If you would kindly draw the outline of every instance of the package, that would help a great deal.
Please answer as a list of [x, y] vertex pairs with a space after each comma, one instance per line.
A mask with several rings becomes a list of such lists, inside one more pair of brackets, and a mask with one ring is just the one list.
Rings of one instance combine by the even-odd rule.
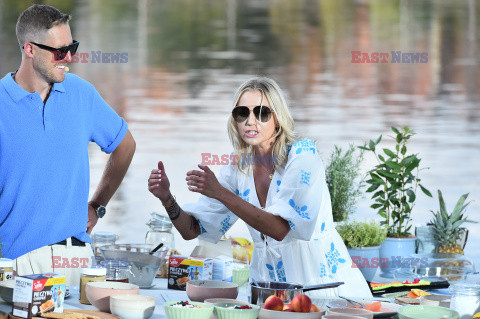
[[232, 282], [233, 266], [233, 258], [222, 255], [220, 255], [213, 259], [214, 264], [213, 265], [213, 277], [212, 275], [213, 280], [218, 280], [223, 281]]
[[19, 276], [15, 277], [15, 283], [13, 297], [12, 315], [24, 318], [40, 317], [41, 313], [54, 312], [63, 313], [63, 301], [65, 296], [66, 282], [66, 276], [55, 273], [45, 273], [23, 276]]
[[213, 271], [213, 260], [210, 258], [190, 257], [174, 255], [169, 257], [168, 289], [186, 290], [186, 283], [191, 280], [211, 280]]

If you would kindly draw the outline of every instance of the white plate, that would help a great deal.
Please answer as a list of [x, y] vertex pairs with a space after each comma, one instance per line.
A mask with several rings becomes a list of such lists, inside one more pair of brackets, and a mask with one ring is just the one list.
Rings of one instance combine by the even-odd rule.
[[[374, 318], [388, 318], [396, 314], [397, 314], [398, 309], [399, 309], [403, 306], [401, 305], [389, 302], [381, 301], [381, 307], [384, 308], [389, 309], [389, 311], [381, 312], [374, 312]], [[338, 299], [339, 300], [335, 300], [328, 303], [328, 306], [332, 308], [336, 307], [340, 307], [351, 306], [351, 304], [344, 300]], [[379, 300], [375, 300], [355, 299], [351, 298], [352, 300], [357, 301], [363, 304], [369, 304], [375, 302]]]
[[260, 310], [258, 319], [321, 319], [324, 314], [325, 314], [325, 310], [323, 308], [319, 308], [319, 312], [302, 313], [292, 312], [286, 312], [270, 310], [264, 309], [261, 304], [261, 308]]

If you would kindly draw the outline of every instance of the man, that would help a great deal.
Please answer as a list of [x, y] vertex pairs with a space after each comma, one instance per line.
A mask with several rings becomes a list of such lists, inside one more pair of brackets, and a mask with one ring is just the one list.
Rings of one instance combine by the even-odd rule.
[[[19, 275], [49, 272], [64, 273], [67, 278], [67, 284], [78, 284], [81, 268], [91, 264], [90, 233], [97, 222], [105, 213], [105, 207], [119, 186], [129, 166], [135, 150], [135, 142], [124, 121], [102, 98], [90, 83], [72, 74], [65, 74], [65, 68], [77, 50], [78, 42], [73, 40], [69, 25], [70, 16], [48, 5], [33, 5], [22, 13], [17, 21], [16, 32], [22, 54], [21, 65], [16, 72], [8, 73], [0, 82], [0, 237], [3, 243], [2, 257], [15, 259], [14, 268]], [[89, 168], [88, 147], [90, 140], [99, 145], [104, 152], [111, 154], [99, 185], [89, 203]]]

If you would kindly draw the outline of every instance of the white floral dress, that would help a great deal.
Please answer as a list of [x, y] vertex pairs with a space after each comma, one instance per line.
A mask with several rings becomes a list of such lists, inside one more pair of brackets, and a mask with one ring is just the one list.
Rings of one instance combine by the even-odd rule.
[[[354, 297], [371, 297], [370, 290], [360, 271], [352, 266], [352, 261], [341, 238], [335, 229], [332, 218], [330, 197], [325, 180], [325, 169], [314, 143], [307, 138], [294, 143], [291, 147], [285, 168], [275, 172], [268, 191], [265, 210], [288, 221], [291, 229], [285, 238], [280, 242], [265, 236], [247, 224], [255, 245], [250, 268], [250, 276], [258, 281], [279, 281], [309, 285], [339, 281], [346, 283], [338, 288], [313, 291], [308, 294], [317, 297], [333, 297], [338, 295]], [[201, 229], [201, 239], [216, 243], [239, 218], [221, 203], [214, 199], [202, 195], [197, 202], [184, 205], [182, 209], [197, 218]], [[243, 174], [232, 164], [221, 169], [218, 179], [222, 185], [256, 207], [261, 207], [257, 196], [253, 174]]]

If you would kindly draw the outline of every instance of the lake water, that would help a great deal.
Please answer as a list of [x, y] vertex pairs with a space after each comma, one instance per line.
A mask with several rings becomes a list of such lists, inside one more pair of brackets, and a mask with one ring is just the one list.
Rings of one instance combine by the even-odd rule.
[[[163, 160], [172, 185], [172, 191], [180, 204], [195, 200], [199, 197], [186, 189], [185, 173], [201, 162], [201, 153], [224, 154], [232, 152], [225, 128], [234, 91], [241, 82], [255, 75], [266, 75], [275, 79], [288, 94], [292, 113], [299, 132], [317, 141], [322, 157], [326, 163], [335, 145], [346, 147], [350, 143], [360, 144], [381, 134], [388, 135], [391, 126], [407, 126], [418, 132], [411, 142], [410, 150], [419, 154], [423, 167], [430, 168], [421, 172], [422, 183], [436, 195], [431, 199], [419, 193], [412, 224], [426, 223], [431, 217], [430, 210], [438, 210], [436, 190], [441, 189], [450, 210], [460, 195], [468, 192], [473, 201], [466, 212], [471, 219], [480, 220], [480, 109], [478, 89], [480, 82], [479, 54], [480, 6], [475, 0], [444, 1], [316, 0], [216, 0], [63, 1], [45, 1], [72, 15], [71, 27], [74, 38], [80, 42], [79, 52], [84, 54], [84, 63], [72, 63], [70, 71], [93, 83], [112, 107], [127, 120], [137, 143], [137, 151], [123, 183], [108, 206], [108, 214], [94, 229], [118, 233], [122, 242], [143, 242], [150, 211], [163, 212], [162, 204], [147, 191], [147, 178], [159, 160]], [[28, 5], [20, 1], [0, 0], [0, 70], [2, 74], [16, 69], [21, 61], [15, 34], [15, 23], [18, 16]], [[95, 145], [90, 145], [91, 193], [97, 185], [108, 157]], [[480, 224], [469, 224], [470, 236], [464, 253], [480, 265]], [[367, 53], [388, 53], [387, 63], [352, 63], [352, 50]], [[420, 63], [392, 63], [392, 52], [426, 54], [427, 61]], [[366, 197], [359, 202], [355, 219], [378, 218], [369, 207], [371, 201]], [[176, 246], [183, 254], [189, 254], [197, 241], [185, 242], [176, 232]], [[246, 227], [239, 221], [226, 235], [249, 237]], [[368, 155], [362, 167], [365, 172], [375, 163]], [[118, 52], [123, 58], [116, 62], [108, 57]]]

